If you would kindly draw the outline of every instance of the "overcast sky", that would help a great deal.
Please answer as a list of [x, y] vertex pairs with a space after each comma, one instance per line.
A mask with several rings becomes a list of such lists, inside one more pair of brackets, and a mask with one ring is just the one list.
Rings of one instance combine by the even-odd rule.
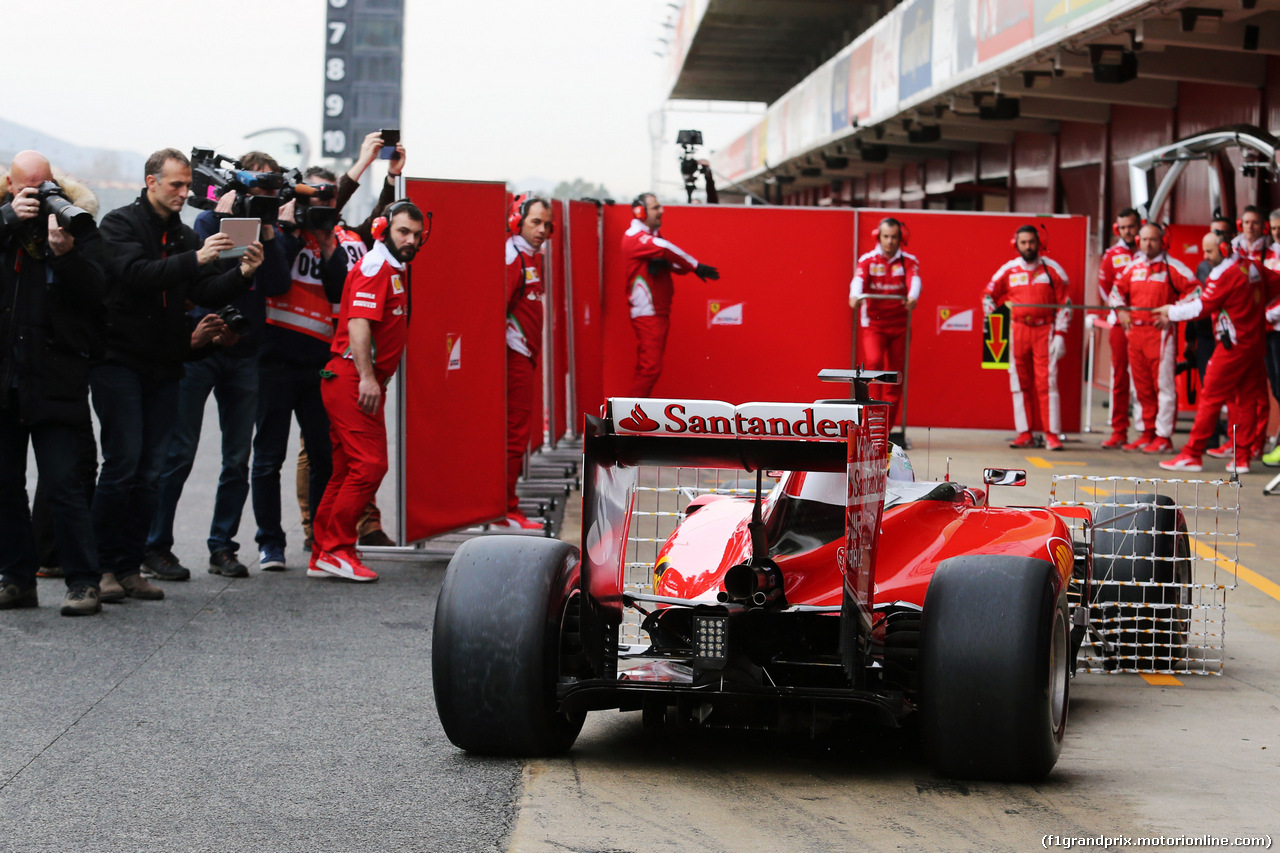
[[[666, 61], [655, 54], [668, 0], [407, 0], [402, 121], [409, 173], [415, 176], [519, 181], [533, 175], [553, 181], [583, 177], [627, 198], [650, 185], [649, 119], [667, 92]], [[246, 133], [273, 126], [291, 126], [307, 132], [318, 153], [323, 87], [325, 0], [153, 0], [42, 0], [19, 8], [15, 0], [9, 6], [3, 58], [6, 82], [0, 116], [79, 144], [148, 152], [163, 147], [213, 146], [235, 157]], [[707, 143], [725, 142], [756, 118], [680, 115], [667, 124], [670, 139], [679, 126], [706, 124]]]

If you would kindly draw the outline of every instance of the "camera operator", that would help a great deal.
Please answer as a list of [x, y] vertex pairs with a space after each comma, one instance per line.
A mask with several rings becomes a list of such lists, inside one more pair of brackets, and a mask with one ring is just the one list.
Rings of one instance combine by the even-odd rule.
[[60, 557], [67, 590], [60, 613], [69, 616], [98, 613], [100, 572], [83, 471], [93, 434], [87, 398], [90, 359], [100, 355], [101, 341], [98, 326], [107, 279], [98, 254], [101, 242], [87, 206], [96, 210], [96, 200], [84, 187], [72, 200], [54, 178], [48, 159], [34, 150], [16, 155], [4, 180], [8, 191], [0, 201], [0, 417], [0, 533], [8, 554], [0, 564], [0, 609], [38, 606], [36, 576], [39, 564], [27, 501], [26, 478], [29, 442], [33, 450], [53, 521], [54, 541]]
[[251, 481], [260, 569], [284, 570], [286, 539], [282, 526], [280, 472], [287, 453], [292, 419], [297, 418], [307, 456], [305, 498], [301, 499], [304, 514], [322, 498], [331, 473], [330, 425], [321, 394], [320, 370], [328, 363], [334, 332], [335, 305], [341, 303], [348, 266], [363, 257], [367, 250], [361, 237], [338, 224], [337, 182], [332, 171], [312, 166], [303, 177], [311, 194], [298, 196], [281, 210], [282, 242], [291, 277], [285, 289], [266, 291], [266, 325], [259, 365], [260, 392], [253, 452]]
[[[248, 576], [248, 570], [237, 558], [239, 545], [234, 540], [249, 491], [249, 457], [258, 404], [258, 353], [265, 329], [265, 296], [289, 288], [288, 263], [274, 224], [260, 224], [263, 261], [254, 274], [252, 288], [224, 306], [197, 303], [190, 316], [198, 319], [214, 313], [223, 318], [238, 339], [204, 358], [189, 364], [179, 386], [176, 423], [160, 478], [157, 505], [148, 536], [143, 572], [161, 580], [187, 580], [191, 574], [172, 552], [177, 507], [197, 453], [206, 404], [211, 392], [218, 407], [222, 457], [208, 540], [208, 572], [234, 578]], [[251, 197], [276, 197], [280, 190], [251, 185], [243, 200], [233, 188], [220, 196], [214, 209], [200, 212], [193, 229], [201, 240], [217, 235], [223, 218], [252, 214]], [[282, 170], [275, 160], [262, 152], [250, 152], [239, 159], [243, 169], [263, 179], [252, 182], [271, 186]], [[236, 262], [229, 260], [215, 263], [223, 268]]]
[[661, 374], [666, 340], [670, 326], [670, 314], [674, 293], [673, 273], [682, 274], [693, 273], [703, 280], [719, 280], [719, 271], [714, 267], [700, 262], [659, 234], [664, 208], [654, 193], [643, 193], [632, 202], [633, 219], [622, 240], [622, 245], [631, 322], [637, 338], [637, 359], [630, 395], [634, 397], [648, 397]]
[[178, 217], [192, 186], [191, 163], [182, 152], [171, 148], [152, 153], [145, 165], [146, 187], [133, 203], [110, 212], [102, 221], [103, 254], [109, 279], [105, 329], [106, 356], [89, 372], [94, 405], [101, 425], [103, 463], [93, 501], [94, 524], [103, 576], [101, 600], [118, 601], [127, 596], [161, 600], [164, 591], [140, 576], [149, 525], [155, 515], [158, 485], [176, 423], [180, 382], [194, 342], [212, 336], [215, 342], [226, 329], [216, 315], [200, 320], [193, 333], [187, 304], [224, 305], [248, 290], [263, 259], [263, 244], [254, 241], [235, 265], [225, 270], [217, 263], [220, 252], [232, 248], [232, 237], [217, 233], [203, 241]]

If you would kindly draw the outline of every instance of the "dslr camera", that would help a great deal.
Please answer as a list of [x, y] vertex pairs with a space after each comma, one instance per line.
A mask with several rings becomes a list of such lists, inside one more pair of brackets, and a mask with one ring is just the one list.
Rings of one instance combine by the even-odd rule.
[[248, 334], [251, 328], [249, 320], [233, 305], [229, 304], [215, 312], [220, 319], [224, 322], [232, 333], [241, 336]]
[[96, 229], [96, 224], [92, 215], [85, 210], [71, 203], [61, 186], [53, 181], [46, 181], [37, 186], [35, 196], [41, 204], [41, 219], [47, 223], [47, 216], [51, 214], [55, 216], [59, 226], [67, 231], [75, 238], [81, 238]]

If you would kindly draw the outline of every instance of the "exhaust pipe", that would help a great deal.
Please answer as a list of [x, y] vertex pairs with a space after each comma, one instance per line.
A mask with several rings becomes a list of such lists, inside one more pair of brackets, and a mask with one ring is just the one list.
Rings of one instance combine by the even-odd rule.
[[750, 562], [742, 563], [731, 567], [724, 576], [724, 598], [728, 600], [749, 603], [755, 606], [761, 606], [781, 600], [783, 596], [783, 580], [781, 571], [773, 561], [766, 560], [757, 565]]

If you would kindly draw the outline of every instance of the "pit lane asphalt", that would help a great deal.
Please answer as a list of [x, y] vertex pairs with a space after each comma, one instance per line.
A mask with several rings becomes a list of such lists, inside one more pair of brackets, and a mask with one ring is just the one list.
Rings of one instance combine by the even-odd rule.
[[[175, 551], [194, 572], [189, 583], [162, 583], [167, 599], [105, 605], [103, 615], [72, 619], [57, 614], [64, 588], [62, 580], [39, 581], [41, 608], [0, 613], [0, 851], [504, 851], [521, 786], [520, 762], [471, 758], [449, 745], [437, 722], [430, 680], [430, 641], [435, 602], [446, 563], [385, 562], [375, 585], [306, 578], [290, 461], [284, 472], [289, 571], [265, 574], [256, 568], [252, 510], [247, 508], [238, 541], [252, 576], [234, 581], [206, 573], [205, 545], [219, 463], [215, 406], [209, 404], [199, 456], [179, 508]], [[386, 487], [378, 501], [391, 515], [392, 491]]]
[[[1073, 683], [1069, 729], [1061, 760], [1047, 782], [1032, 786], [952, 782], [931, 774], [910, 734], [877, 729], [836, 739], [705, 733], [653, 738], [643, 732], [638, 714], [592, 713], [574, 750], [566, 757], [525, 763], [469, 758], [449, 746], [435, 717], [430, 680], [430, 628], [444, 562], [382, 562], [378, 584], [359, 586], [305, 578], [294, 524], [289, 572], [233, 581], [206, 574], [200, 561], [218, 468], [213, 417], [181, 508], [177, 552], [196, 570], [190, 583], [166, 583], [167, 601], [111, 604], [103, 616], [72, 620], [56, 615], [62, 582], [41, 580], [41, 609], [0, 613], [0, 816], [0, 850], [344, 850], [684, 851], [1039, 850], [1042, 835], [1278, 833], [1274, 794], [1280, 787], [1280, 603], [1245, 583], [1229, 595], [1226, 675], [1181, 678], [1181, 687], [1153, 687], [1136, 676], [1082, 676]], [[997, 491], [995, 504], [1043, 504], [1052, 472], [1155, 475], [1153, 460], [1098, 450], [1096, 434], [1058, 454], [1008, 451], [1004, 433], [912, 430], [917, 473], [938, 477], [949, 454], [953, 479], [977, 483], [982, 466], [1029, 467], [1029, 487]], [[1279, 582], [1280, 500], [1260, 496], [1267, 472], [1244, 476], [1243, 564]], [[576, 542], [578, 530], [571, 516], [562, 537]], [[1035, 468], [1028, 455], [1061, 467]]]

